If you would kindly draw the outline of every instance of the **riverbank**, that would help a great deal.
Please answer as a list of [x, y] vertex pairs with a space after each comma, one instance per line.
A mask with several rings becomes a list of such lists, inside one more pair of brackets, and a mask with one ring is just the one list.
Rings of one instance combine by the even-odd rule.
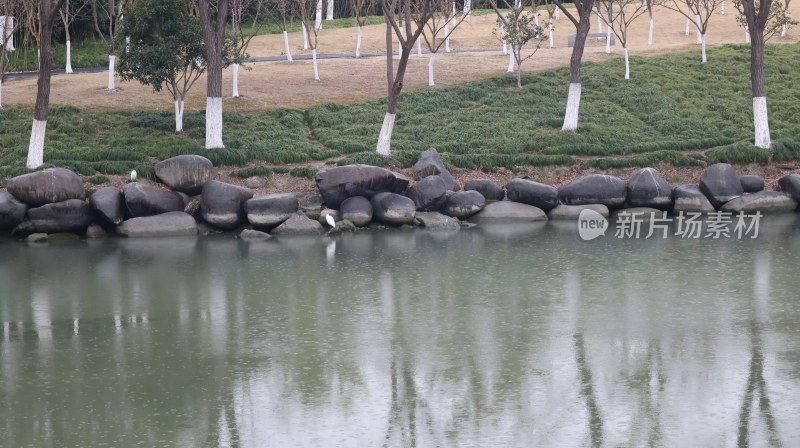
[[521, 177], [513, 178], [503, 185], [491, 179], [470, 179], [460, 183], [451, 174], [434, 148], [424, 151], [411, 169], [410, 176], [380, 167], [359, 164], [333, 167], [315, 173], [316, 193], [304, 197], [292, 192], [257, 194], [253, 189], [216, 180], [216, 169], [211, 161], [199, 155], [180, 155], [155, 164], [155, 175], [161, 183], [139, 182], [134, 171], [130, 182], [121, 187], [107, 186], [88, 193], [79, 175], [63, 168], [54, 168], [10, 178], [6, 191], [0, 192], [0, 227], [13, 237], [35, 242], [47, 241], [51, 234], [73, 234], [78, 237], [97, 238], [111, 234], [129, 237], [168, 237], [229, 232], [245, 239], [263, 240], [276, 236], [314, 235], [388, 227], [423, 227], [433, 230], [456, 230], [477, 225], [542, 223], [548, 221], [578, 221], [590, 210], [593, 217], [606, 221], [616, 212], [636, 215], [647, 221], [672, 215], [725, 216], [732, 225], [731, 217], [797, 212], [800, 199], [800, 173], [783, 175], [776, 183], [780, 191], [765, 190], [765, 178], [751, 174], [739, 175], [732, 165], [719, 163], [705, 169], [697, 184], [683, 184], [673, 188], [656, 168], [641, 168], [626, 181], [607, 174], [588, 174], [557, 187]]

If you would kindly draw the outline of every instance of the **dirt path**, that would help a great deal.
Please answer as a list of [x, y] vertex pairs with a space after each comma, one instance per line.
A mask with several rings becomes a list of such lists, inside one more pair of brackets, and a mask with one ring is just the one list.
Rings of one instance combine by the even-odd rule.
[[[255, 111], [279, 107], [304, 108], [324, 102], [355, 102], [386, 97], [385, 57], [364, 58], [326, 59], [319, 62], [321, 82], [313, 81], [311, 61], [253, 63], [240, 72], [240, 99], [226, 99], [225, 111]], [[153, 93], [150, 88], [134, 83], [118, 83], [119, 91], [111, 93], [105, 90], [107, 72], [53, 76], [51, 104], [70, 105], [81, 108], [103, 110], [136, 109], [173, 110], [172, 100], [167, 93]], [[677, 13], [658, 7], [655, 12], [655, 34], [653, 46], [646, 45], [648, 22], [646, 14], [631, 27], [629, 49], [632, 56], [661, 54], [678, 51], [696, 51], [699, 64], [700, 50], [694, 34], [688, 37], [683, 34], [686, 20]], [[442, 54], [436, 58], [435, 71], [437, 86], [446, 86], [504, 74], [509, 60], [498, 51], [452, 54]], [[499, 48], [500, 43], [493, 34], [495, 22], [494, 14], [469, 18], [454, 34], [451, 43], [453, 49]], [[568, 65], [571, 49], [566, 47], [567, 35], [575, 32], [572, 24], [564, 16], [555, 29], [556, 49], [543, 48], [522, 66], [525, 72], [550, 70]], [[712, 18], [707, 41], [709, 46], [744, 42], [744, 32], [735, 22], [735, 12], [731, 4], [725, 16], [717, 14]], [[354, 53], [356, 28], [321, 30], [319, 44], [319, 53]], [[29, 78], [5, 83], [3, 97], [5, 103], [33, 105], [36, 93], [36, 78]], [[427, 88], [427, 57], [412, 56], [406, 77], [406, 91]], [[254, 38], [249, 51], [251, 57], [279, 55], [283, 53], [282, 35], [265, 35]], [[373, 25], [364, 28], [363, 52], [385, 52], [385, 26]], [[584, 60], [597, 61], [622, 57], [622, 47], [613, 47], [611, 55], [605, 54], [602, 43], [598, 42], [596, 47], [587, 48]], [[205, 108], [205, 81], [199, 80], [188, 101], [187, 110], [199, 110]], [[301, 33], [291, 33], [290, 40], [293, 54], [308, 54], [302, 48]], [[796, 42], [800, 40], [800, 29], [790, 29], [786, 38], [774, 37], [773, 42]], [[225, 70], [223, 95], [231, 95], [231, 70]], [[800, 17], [800, 3], [791, 7], [793, 17]], [[596, 32], [597, 23], [593, 18], [591, 31]]]

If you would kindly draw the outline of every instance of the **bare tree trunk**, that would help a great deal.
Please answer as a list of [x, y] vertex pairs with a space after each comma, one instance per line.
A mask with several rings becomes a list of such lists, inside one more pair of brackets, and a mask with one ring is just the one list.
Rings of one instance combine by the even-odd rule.
[[548, 24], [549, 44], [549, 48], [554, 48], [554, 27], [552, 21], [549, 21]]
[[[52, 30], [54, 17], [51, 10], [53, 6], [50, 0], [40, 0], [39, 4], [40, 36], [39, 70], [37, 84], [37, 94], [26, 165], [27, 169], [36, 169], [43, 165], [43, 156], [46, 128], [49, 111], [50, 87], [52, 63]], [[58, 3], [57, 8], [61, 7], [61, 2]]]
[[240, 68], [238, 63], [233, 63], [233, 75], [232, 98], [240, 98], [239, 89], [238, 90], [239, 82], [239, 68]]
[[219, 148], [224, 148], [222, 136], [223, 124], [222, 76], [223, 63], [222, 58], [222, 48], [224, 44], [224, 34], [228, 11], [228, 0], [218, 0], [215, 17], [212, 17], [212, 10], [209, 0], [199, 0], [199, 13], [201, 20], [203, 36], [206, 45], [207, 81], [206, 128], [206, 149]]
[[625, 68], [625, 79], [628, 80], [630, 79], [630, 73], [629, 58], [629, 54], [627, 46], [623, 46], [624, 50]]
[[581, 62], [587, 37], [590, 27], [590, 14], [581, 15], [577, 28], [576, 37], [570, 62], [570, 84], [566, 111], [564, 121], [562, 128], [563, 131], [573, 131], [577, 130], [581, 92]]
[[770, 148], [771, 144], [770, 134], [768, 122], [767, 105], [765, 89], [764, 66], [764, 35], [763, 30], [754, 29], [751, 38], [751, 82], [753, 102], [754, 121], [755, 131], [755, 146], [766, 149]]
[[309, 48], [308, 31], [306, 28], [305, 23], [302, 23], [302, 29], [304, 42], [303, 45], [303, 49], [306, 50]]
[[514, 73], [515, 50], [513, 44], [512, 43], [509, 53], [509, 63], [507, 68], [507, 72], [510, 73]]
[[315, 47], [313, 50], [312, 48], [312, 57], [313, 65], [314, 77], [315, 81], [320, 81], [318, 70], [317, 53], [317, 51]]
[[175, 110], [175, 114], [176, 132], [179, 133], [183, 132], [183, 123], [184, 105], [184, 101], [176, 98], [174, 102]]
[[315, 29], [319, 30], [320, 29], [322, 28], [322, 8], [323, 4], [322, 0], [317, 0], [315, 15]]
[[433, 87], [435, 86], [434, 77], [434, 62], [436, 54], [437, 53], [431, 52], [430, 54], [430, 58], [428, 66], [428, 85], [429, 87]]
[[[288, 37], [288, 33], [287, 31], [283, 31], [284, 42], [285, 52], [287, 57], [287, 61], [291, 62], [293, 59], [290, 50]], [[304, 35], [305, 37], [305, 32]]]
[[109, 55], [108, 72], [108, 91], [115, 91], [115, 64], [116, 56], [112, 54]]
[[[387, 66], [388, 100], [387, 110], [378, 140], [376, 153], [387, 156], [391, 154], [391, 138], [396, 117], [397, 104], [404, 82], [404, 77], [410, 55], [410, 47], [407, 49], [401, 46], [401, 54], [398, 65], [396, 76], [394, 71], [392, 49], [393, 45], [392, 38], [392, 28], [387, 24], [386, 30]], [[413, 45], [412, 41], [409, 45]]]
[[653, 44], [654, 24], [654, 19], [652, 14], [652, 10], [649, 10], [649, 22], [648, 41], [648, 45], [652, 45]]
[[699, 13], [696, 18], [697, 19], [696, 28], [697, 40], [697, 44], [702, 44], [702, 39], [701, 34], [702, 36], [701, 27], [701, 19]]
[[357, 59], [360, 57], [360, 51], [363, 35], [363, 29], [361, 25], [358, 25], [357, 30], [357, 37], [356, 52], [355, 54]]
[[706, 46], [706, 35], [704, 32], [701, 36], [702, 54], [702, 63], [706, 63], [707, 61]]
[[326, 19], [324, 20], [333, 20], [334, 16], [334, 0], [327, 0], [327, 4]]

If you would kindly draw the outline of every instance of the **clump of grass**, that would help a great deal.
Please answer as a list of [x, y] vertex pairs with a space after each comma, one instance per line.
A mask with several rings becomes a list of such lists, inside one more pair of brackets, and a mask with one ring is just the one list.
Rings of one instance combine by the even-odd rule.
[[297, 167], [290, 170], [289, 174], [294, 177], [302, 177], [311, 179], [316, 175], [317, 171], [316, 169], [309, 167]]
[[674, 166], [697, 166], [702, 165], [701, 160], [688, 156], [677, 151], [657, 151], [624, 158], [605, 158], [588, 160], [581, 163], [582, 168], [591, 168], [604, 169], [653, 166], [659, 163], [668, 163]]
[[104, 184], [109, 183], [109, 178], [105, 176], [101, 175], [95, 175], [97, 176], [93, 176], [88, 179], [89, 182], [95, 185], [100, 185]]
[[241, 178], [247, 178], [255, 176], [266, 176], [270, 175], [273, 171], [269, 167], [263, 166], [256, 166], [254, 167], [250, 167], [234, 171], [230, 173], [231, 176]]
[[762, 149], [755, 147], [751, 142], [738, 142], [733, 144], [720, 147], [707, 151], [705, 155], [706, 159], [709, 164], [723, 163], [738, 164], [756, 163], [763, 164], [769, 163], [771, 154], [769, 150]]

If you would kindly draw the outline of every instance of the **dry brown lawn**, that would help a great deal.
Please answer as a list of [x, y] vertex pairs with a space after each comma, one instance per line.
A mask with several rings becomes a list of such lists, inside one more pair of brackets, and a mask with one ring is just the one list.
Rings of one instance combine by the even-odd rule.
[[[319, 63], [321, 82], [313, 81], [311, 61], [247, 63], [248, 69], [240, 71], [240, 99], [226, 99], [226, 111], [257, 111], [277, 107], [304, 108], [324, 102], [357, 102], [386, 96], [386, 57], [363, 57], [365, 58], [321, 59]], [[111, 93], [105, 90], [107, 73], [56, 75], [52, 80], [51, 104], [70, 105], [80, 108], [102, 110], [136, 109], [173, 110], [172, 100], [167, 93], [153, 93], [151, 89], [134, 82], [118, 83], [118, 91]], [[677, 13], [658, 7], [655, 12], [655, 30], [654, 45], [646, 44], [648, 23], [647, 16], [643, 15], [633, 26], [629, 38], [630, 55], [651, 55], [679, 51], [696, 51], [700, 63], [700, 50], [694, 34], [688, 37], [683, 34], [685, 19]], [[446, 86], [504, 74], [509, 60], [498, 51], [444, 54], [442, 49], [435, 66], [437, 86]], [[452, 49], [500, 48], [500, 43], [493, 33], [495, 22], [494, 14], [469, 18], [459, 27], [450, 40]], [[572, 25], [563, 15], [555, 30], [556, 49], [548, 49], [546, 40], [536, 55], [524, 63], [523, 72], [545, 71], [568, 65], [571, 49], [566, 47], [567, 35], [575, 32]], [[744, 42], [744, 31], [735, 23], [735, 11], [730, 4], [726, 15], [717, 14], [712, 18], [707, 42], [710, 46]], [[319, 53], [354, 53], [356, 28], [321, 30], [319, 44]], [[9, 104], [34, 104], [36, 92], [36, 78], [28, 78], [7, 83], [4, 87], [4, 101]], [[411, 57], [406, 77], [406, 91], [427, 88], [427, 55]], [[254, 57], [279, 55], [283, 53], [282, 35], [262, 35], [253, 39], [248, 53]], [[385, 52], [385, 29], [383, 25], [365, 26], [362, 52]], [[605, 54], [602, 41], [585, 51], [584, 60], [597, 61], [622, 57], [622, 46], [612, 47], [612, 54]], [[191, 93], [186, 110], [197, 110], [205, 108], [205, 81], [201, 78]], [[293, 55], [310, 53], [302, 50], [302, 35], [293, 32], [290, 36]], [[774, 37], [773, 42], [797, 42], [800, 38], [800, 30], [790, 30], [786, 38]], [[231, 96], [231, 70], [226, 70], [224, 77], [224, 95]], [[791, 6], [793, 16], [800, 17], [800, 4]], [[597, 25], [593, 18], [591, 31], [595, 33]], [[632, 77], [637, 76], [634, 66]]]

